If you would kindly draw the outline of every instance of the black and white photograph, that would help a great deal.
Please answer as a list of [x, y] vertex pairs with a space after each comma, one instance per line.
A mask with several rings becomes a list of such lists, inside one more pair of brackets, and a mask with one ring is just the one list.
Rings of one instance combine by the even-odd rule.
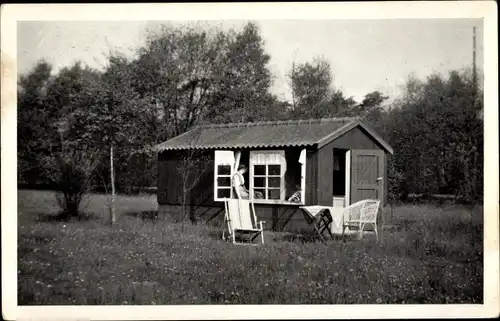
[[[327, 318], [441, 316], [498, 316], [498, 71], [496, 3], [488, 1], [414, 3], [253, 3], [66, 5], [2, 5], [2, 55], [2, 126], [2, 235], [2, 269], [2, 280], [10, 282], [10, 299], [3, 292], [2, 305], [14, 309], [5, 319], [45, 317], [42, 311], [51, 311], [59, 318], [73, 310], [89, 319], [172, 318]], [[106, 315], [84, 309], [90, 306], [124, 310]]]

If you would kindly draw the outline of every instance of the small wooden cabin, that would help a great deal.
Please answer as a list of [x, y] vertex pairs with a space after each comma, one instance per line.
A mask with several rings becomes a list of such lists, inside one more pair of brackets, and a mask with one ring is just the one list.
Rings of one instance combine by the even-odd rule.
[[[255, 204], [258, 219], [266, 221], [266, 228], [275, 230], [294, 229], [302, 226], [299, 206], [307, 205], [344, 206], [366, 198], [376, 198], [385, 203], [387, 198], [387, 155], [393, 153], [392, 148], [372, 129], [358, 118], [330, 118], [309, 120], [202, 125], [156, 146], [158, 153], [158, 211], [167, 215], [177, 215], [184, 200], [184, 186], [194, 185], [186, 195], [185, 201], [192, 216], [209, 221], [216, 218], [222, 219], [224, 210], [223, 199], [237, 197], [230, 179], [240, 164], [246, 164], [249, 169], [244, 178], [246, 185]], [[300, 200], [289, 201], [290, 196], [299, 190]], [[185, 176], [187, 167], [191, 175]], [[256, 198], [254, 194], [260, 194], [262, 198]]]

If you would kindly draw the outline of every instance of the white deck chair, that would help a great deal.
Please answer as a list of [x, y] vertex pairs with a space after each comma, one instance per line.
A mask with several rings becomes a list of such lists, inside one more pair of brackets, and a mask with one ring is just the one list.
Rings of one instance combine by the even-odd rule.
[[380, 200], [366, 199], [368, 200], [359, 201], [345, 208], [343, 215], [342, 236], [344, 236], [345, 228], [354, 229], [359, 229], [359, 239], [362, 238], [364, 229], [367, 224], [373, 225], [377, 241], [378, 241], [377, 217], [378, 215]]
[[[236, 241], [236, 233], [250, 235], [252, 243], [256, 237], [261, 236], [261, 243], [264, 244], [263, 227], [263, 221], [257, 222], [254, 205], [250, 200], [238, 199], [227, 199], [225, 202], [225, 223], [227, 223], [228, 236], [231, 238], [234, 244], [242, 244], [237, 242]], [[223, 230], [223, 239], [225, 239], [225, 233]]]

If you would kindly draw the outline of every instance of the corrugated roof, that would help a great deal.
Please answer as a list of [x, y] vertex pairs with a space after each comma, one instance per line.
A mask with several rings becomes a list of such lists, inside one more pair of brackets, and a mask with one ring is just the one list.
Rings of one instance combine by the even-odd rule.
[[358, 121], [358, 118], [329, 118], [327, 119], [297, 120], [293, 121], [273, 121], [249, 123], [214, 124], [198, 126], [187, 132], [155, 146], [155, 149], [161, 150], [233, 148], [261, 148], [295, 146], [311, 146], [329, 137], [334, 133]]

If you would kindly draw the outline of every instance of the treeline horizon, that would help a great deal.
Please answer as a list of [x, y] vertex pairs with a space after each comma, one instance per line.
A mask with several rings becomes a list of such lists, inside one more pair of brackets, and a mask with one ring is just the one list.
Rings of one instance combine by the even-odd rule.
[[334, 74], [328, 61], [319, 56], [305, 63], [294, 63], [287, 76], [292, 96], [291, 101], [284, 101], [271, 92], [273, 76], [269, 68], [270, 55], [265, 51], [263, 39], [256, 24], [250, 22], [240, 30], [203, 29], [186, 26], [177, 27], [165, 26], [149, 34], [133, 59], [116, 52], [110, 53], [106, 68], [102, 71], [82, 66], [79, 61], [54, 73], [51, 64], [41, 60], [28, 72], [18, 78], [18, 183], [30, 186], [42, 185], [60, 187], [61, 166], [56, 159], [71, 159], [71, 166], [96, 174], [88, 179], [94, 189], [110, 190], [110, 152], [114, 150], [114, 160], [117, 190], [125, 193], [136, 192], [156, 185], [157, 173], [156, 168], [157, 156], [149, 148], [182, 133], [199, 124], [336, 117], [361, 117], [381, 135], [394, 149], [394, 154], [389, 160], [389, 197], [391, 201], [403, 201], [411, 194], [451, 194], [464, 203], [481, 203], [483, 194], [483, 94], [478, 82], [481, 72], [474, 70], [451, 70], [448, 75], [432, 74], [425, 79], [408, 76], [401, 96], [391, 98], [378, 91], [368, 92], [359, 103], [333, 85]]

